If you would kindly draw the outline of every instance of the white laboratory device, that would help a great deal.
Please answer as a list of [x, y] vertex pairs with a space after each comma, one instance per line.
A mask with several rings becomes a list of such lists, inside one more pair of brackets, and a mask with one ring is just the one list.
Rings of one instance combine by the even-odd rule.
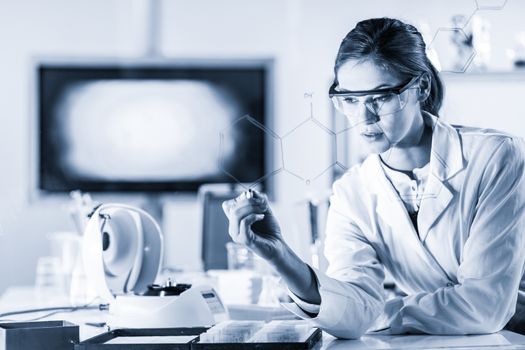
[[153, 218], [146, 212], [138, 208], [121, 204], [103, 204], [96, 209], [89, 220], [84, 233], [82, 252], [87, 279], [95, 288], [99, 297], [105, 302], [109, 303], [109, 313], [106, 323], [111, 328], [163, 328], [186, 327], [205, 327], [213, 325], [228, 318], [227, 311], [213, 287], [203, 285], [192, 287], [188, 285], [172, 286], [168, 284], [164, 287], [153, 285], [159, 271], [163, 253], [163, 242], [161, 230]]

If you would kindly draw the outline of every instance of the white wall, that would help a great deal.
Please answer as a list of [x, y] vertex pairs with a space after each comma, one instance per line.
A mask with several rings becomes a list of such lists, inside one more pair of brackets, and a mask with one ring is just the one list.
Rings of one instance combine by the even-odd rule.
[[[30, 78], [32, 58], [36, 56], [85, 57], [131, 57], [140, 55], [147, 46], [145, 31], [147, 27], [146, 0], [20, 0], [16, 1], [0, 0], [0, 159], [1, 169], [0, 194], [0, 291], [9, 285], [33, 283], [36, 258], [48, 253], [45, 233], [73, 228], [64, 207], [66, 200], [59, 198], [30, 201], [30, 145], [32, 109]], [[276, 60], [275, 111], [274, 131], [283, 135], [309, 116], [309, 107], [303, 96], [304, 92], [314, 92], [314, 114], [324, 125], [330, 125], [329, 106], [326, 90], [330, 80], [333, 61], [339, 42], [358, 20], [374, 16], [391, 16], [403, 18], [417, 24], [426, 21], [432, 34], [438, 27], [449, 26], [449, 18], [456, 13], [470, 14], [475, 8], [475, 1], [436, 0], [421, 2], [410, 0], [391, 1], [385, 0], [358, 1], [354, 0], [196, 0], [192, 1], [171, 0], [162, 2], [161, 52], [169, 58], [213, 58], [272, 57]], [[199, 213], [195, 197], [174, 197], [166, 205], [167, 264], [171, 266], [182, 265], [189, 268], [198, 266]], [[287, 236], [296, 248], [303, 250], [307, 242], [301, 202], [308, 192], [319, 192], [329, 187], [330, 177], [328, 173], [308, 186], [284, 171], [276, 176], [278, 213]], [[504, 51], [513, 46], [514, 31], [525, 30], [525, 1], [509, 0], [502, 11], [480, 11], [482, 15], [492, 22], [493, 59], [490, 67], [504, 70], [510, 66]], [[300, 143], [294, 145], [290, 151], [308, 171], [315, 171], [316, 160], [327, 161], [330, 149], [327, 141], [315, 147], [315, 154], [304, 154]]]

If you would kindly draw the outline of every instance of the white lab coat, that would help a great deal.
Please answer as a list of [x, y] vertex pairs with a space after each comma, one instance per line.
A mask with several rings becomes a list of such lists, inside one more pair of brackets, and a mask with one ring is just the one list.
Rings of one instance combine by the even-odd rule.
[[[425, 114], [425, 122], [434, 124], [429, 176], [418, 217], [419, 237], [401, 200], [383, 172], [378, 155], [371, 155], [361, 164], [352, 168], [340, 179], [334, 183], [326, 231], [325, 254], [329, 264], [326, 274], [315, 270], [321, 298], [319, 313], [312, 319], [294, 304], [288, 306], [302, 318], [308, 318], [329, 333], [342, 338], [357, 338], [367, 331], [387, 326], [391, 333], [469, 334], [489, 333], [501, 330], [515, 314], [512, 323], [525, 322], [525, 281], [524, 277], [525, 245], [525, 219], [524, 144], [522, 139], [494, 130], [449, 125], [430, 114]], [[383, 267], [391, 273], [397, 286], [407, 295], [384, 301], [382, 284], [384, 277]]]

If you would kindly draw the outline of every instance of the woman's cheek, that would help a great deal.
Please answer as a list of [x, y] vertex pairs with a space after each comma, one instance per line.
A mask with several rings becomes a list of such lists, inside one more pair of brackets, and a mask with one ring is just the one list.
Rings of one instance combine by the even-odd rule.
[[398, 130], [400, 125], [392, 122], [392, 118], [388, 117], [383, 119], [378, 123], [379, 127], [385, 135], [386, 139], [392, 142], [394, 142], [398, 136]]
[[410, 128], [409, 119], [398, 113], [383, 117], [380, 122], [383, 130], [390, 143], [395, 144], [400, 142], [407, 133]]

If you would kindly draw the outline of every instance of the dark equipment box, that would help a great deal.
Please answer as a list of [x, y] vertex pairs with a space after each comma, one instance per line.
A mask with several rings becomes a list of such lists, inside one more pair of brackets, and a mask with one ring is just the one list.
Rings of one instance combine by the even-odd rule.
[[75, 344], [79, 342], [79, 326], [66, 321], [58, 321], [24, 322], [0, 323], [0, 350], [73, 350]]

